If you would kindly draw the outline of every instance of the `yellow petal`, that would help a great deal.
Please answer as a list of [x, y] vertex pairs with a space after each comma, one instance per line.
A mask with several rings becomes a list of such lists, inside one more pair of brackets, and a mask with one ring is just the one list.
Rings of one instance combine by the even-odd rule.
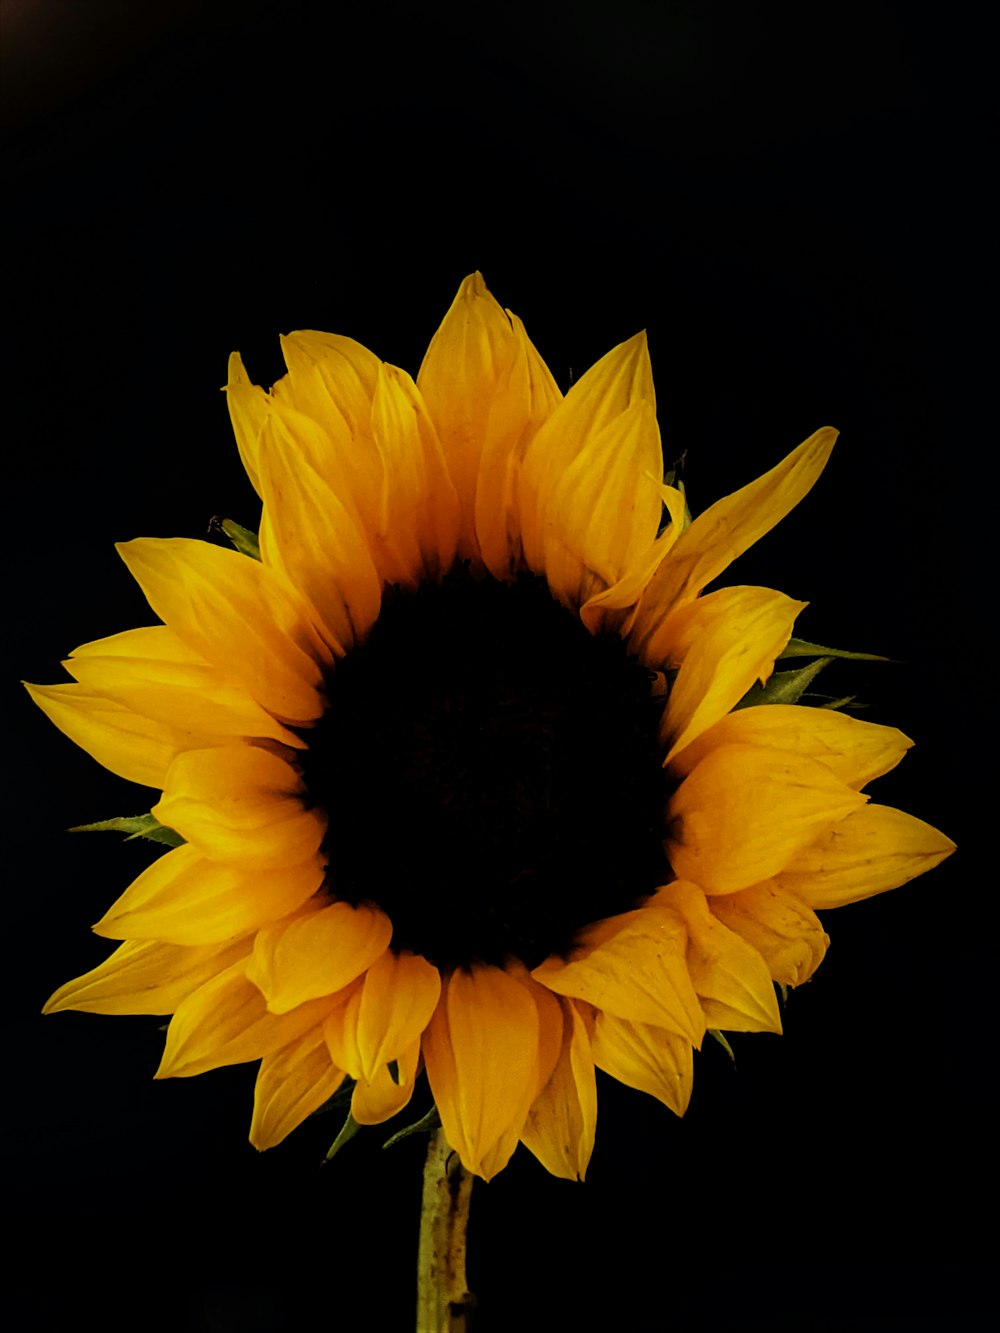
[[181, 846], [160, 857], [140, 875], [94, 927], [96, 933], [110, 938], [160, 940], [180, 945], [204, 945], [228, 940], [284, 917], [302, 905], [320, 888], [324, 877], [323, 857], [315, 856], [298, 865], [271, 871], [216, 863], [205, 859], [193, 846]]
[[395, 1115], [407, 1105], [412, 1097], [419, 1065], [420, 1042], [418, 1038], [397, 1060], [398, 1082], [393, 1079], [387, 1065], [381, 1065], [370, 1081], [360, 1080], [355, 1084], [351, 1104], [351, 1114], [359, 1124], [370, 1125], [379, 1124]]
[[170, 1014], [184, 999], [208, 980], [248, 953], [249, 945], [244, 941], [197, 947], [187, 947], [152, 941], [127, 941], [101, 964], [59, 988], [46, 1003], [43, 1013], [70, 1009], [104, 1014]]
[[587, 1028], [572, 1002], [562, 1000], [563, 1030], [558, 1059], [552, 1073], [532, 1105], [521, 1133], [521, 1140], [551, 1174], [571, 1180], [584, 1180], [594, 1144], [597, 1110], [596, 1081]]
[[53, 724], [83, 750], [116, 775], [141, 785], [162, 788], [170, 765], [181, 750], [211, 743], [214, 737], [177, 728], [138, 714], [102, 692], [74, 683], [45, 686], [24, 683], [28, 693]]
[[418, 955], [387, 950], [370, 965], [366, 973], [358, 1010], [356, 1042], [360, 1057], [359, 1073], [353, 1076], [373, 1080], [379, 1067], [395, 1059], [418, 1039], [432, 1017], [440, 996], [441, 978], [437, 968]]
[[377, 908], [362, 905], [355, 907], [339, 902], [258, 932], [247, 974], [265, 995], [271, 1013], [284, 1013], [307, 1001], [339, 991], [359, 977], [387, 949], [393, 928], [387, 916]]
[[821, 763], [850, 787], [859, 789], [896, 766], [912, 743], [902, 732], [894, 728], [863, 721], [835, 710], [795, 705], [772, 704], [749, 707], [728, 714], [674, 757], [671, 764], [672, 773], [685, 776], [712, 749], [725, 744], [751, 744], [798, 753]]
[[186, 1077], [224, 1066], [255, 1060], [277, 1052], [313, 1028], [320, 1027], [335, 1000], [328, 998], [301, 1005], [290, 1013], [278, 1015], [268, 1012], [260, 991], [246, 976], [246, 962], [241, 960], [202, 985], [179, 1005], [169, 1025], [163, 1057], [155, 1078]]
[[325, 818], [318, 810], [305, 808], [303, 783], [293, 768], [275, 754], [256, 746], [244, 745], [186, 752], [175, 759], [166, 776], [162, 798], [151, 811], [161, 823], [178, 832], [187, 842], [210, 859], [265, 870], [298, 865], [316, 854], [325, 831]]
[[117, 545], [118, 550], [155, 612], [192, 649], [240, 682], [257, 702], [284, 721], [305, 722], [319, 717], [324, 709], [319, 668], [298, 643], [307, 641], [300, 611], [274, 571], [238, 553], [195, 540], [145, 538]]
[[522, 377], [512, 374], [521, 349], [510, 320], [487, 289], [480, 273], [466, 277], [441, 325], [430, 342], [416, 381], [437, 430], [460, 506], [460, 556], [479, 557], [475, 518], [477, 483], [483, 452], [503, 454], [514, 446], [527, 425], [529, 405]]
[[284, 573], [315, 611], [323, 639], [338, 655], [366, 636], [378, 615], [382, 589], [366, 539], [338, 495], [310, 463], [307, 450], [299, 446], [304, 431], [312, 428], [312, 423], [296, 414], [275, 412], [269, 416], [261, 432], [259, 457], [261, 482], [270, 525], [270, 543]]
[[771, 589], [739, 586], [720, 590], [699, 599], [670, 617], [648, 644], [646, 662], [655, 665], [680, 665], [663, 717], [661, 737], [668, 747], [667, 764], [682, 749], [731, 710], [755, 681], [767, 681], [775, 660], [789, 640], [795, 618], [806, 605]]
[[346, 1076], [332, 1064], [320, 1029], [317, 1025], [286, 1046], [268, 1055], [262, 1060], [256, 1081], [254, 1107], [249, 1140], [260, 1152], [274, 1146], [334, 1095]]
[[955, 844], [932, 826], [899, 810], [879, 805], [870, 805], [838, 823], [814, 843], [798, 852], [776, 879], [777, 887], [789, 890], [814, 909], [838, 907], [893, 889], [933, 868], [955, 850]]
[[695, 885], [678, 881], [658, 890], [656, 900], [672, 907], [682, 915], [688, 928], [687, 964], [693, 986], [701, 1001], [707, 1027], [737, 1031], [781, 1031], [781, 1021], [772, 979], [763, 957], [739, 935], [730, 930], [710, 912], [705, 896]]
[[458, 970], [444, 980], [441, 1000], [424, 1036], [423, 1049], [429, 1081], [447, 1141], [458, 1153], [466, 1169], [487, 1179], [505, 1164], [494, 1151], [501, 1140], [515, 1134], [507, 1158], [513, 1151], [537, 1088], [539, 1023], [538, 1010], [526, 987], [497, 967], [477, 965], [469, 972]]
[[668, 855], [677, 877], [695, 882], [707, 893], [731, 893], [772, 877], [787, 866], [798, 853], [863, 804], [867, 798], [847, 787], [822, 764], [794, 752], [734, 744], [715, 747], [698, 763], [670, 800], [671, 831], [668, 840]]
[[768, 881], [731, 895], [715, 895], [708, 901], [712, 914], [743, 939], [762, 956], [774, 981], [786, 986], [799, 986], [810, 978], [825, 956], [830, 941], [815, 913], [793, 894], [780, 888], [774, 881]]
[[693, 1085], [693, 1047], [688, 1039], [659, 1026], [631, 1022], [607, 1013], [598, 1013], [592, 1043], [592, 1054], [595, 1065], [623, 1084], [652, 1095], [681, 1117], [687, 1110]]
[[645, 1022], [667, 1027], [699, 1046], [705, 1029], [704, 1017], [689, 976], [686, 962], [687, 932], [681, 919], [671, 911], [640, 908], [583, 933], [578, 949], [568, 963], [554, 956], [533, 970], [532, 977], [559, 995], [588, 1002], [599, 1009], [636, 1022]]
[[259, 433], [269, 409], [270, 401], [268, 394], [261, 388], [251, 383], [239, 354], [234, 352], [229, 357], [229, 375], [226, 390], [228, 408], [241, 459], [250, 481], [257, 493], [261, 494], [258, 472], [258, 445]]
[[633, 651], [640, 652], [674, 606], [691, 601], [735, 559], [786, 516], [808, 492], [825, 466], [838, 432], [825, 427], [809, 438], [772, 470], [740, 490], [719, 501], [698, 516], [680, 536], [670, 554], [654, 574], [640, 602], [632, 626]]
[[207, 665], [206, 660], [188, 646], [184, 641], [165, 625], [158, 625], [131, 629], [83, 644], [71, 651], [71, 658], [76, 659], [91, 657], [119, 657], [181, 663], [191, 665]]

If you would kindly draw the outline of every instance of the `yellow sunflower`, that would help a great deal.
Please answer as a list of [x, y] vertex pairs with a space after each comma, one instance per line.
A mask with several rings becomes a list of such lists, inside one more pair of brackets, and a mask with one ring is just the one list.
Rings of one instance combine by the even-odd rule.
[[869, 801], [862, 788], [900, 761], [910, 742], [900, 732], [823, 708], [751, 700], [788, 644], [801, 602], [761, 586], [702, 591], [803, 497], [823, 469], [836, 433], [821, 429], [764, 476], [690, 520], [681, 489], [665, 483], [650, 364], [642, 335], [615, 347], [562, 396], [524, 329], [475, 275], [464, 281], [414, 380], [347, 337], [300, 331], [282, 340], [288, 373], [266, 393], [232, 357], [227, 398], [242, 460], [263, 504], [258, 550], [246, 533], [233, 551], [193, 538], [137, 539], [118, 548], [161, 623], [83, 645], [65, 663], [74, 683], [28, 687], [51, 721], [114, 773], [163, 792], [151, 813], [177, 844], [141, 873], [94, 929], [121, 944], [105, 963], [59, 989], [45, 1008], [172, 1015], [158, 1077], [191, 1075], [233, 1063], [260, 1060], [250, 1138], [261, 1150], [277, 1143], [351, 1078], [353, 1118], [378, 1124], [404, 1108], [424, 1070], [447, 1140], [470, 1172], [491, 1178], [522, 1141], [554, 1175], [584, 1177], [597, 1117], [595, 1067], [683, 1113], [691, 1092], [694, 1052], [708, 1030], [780, 1031], [774, 983], [801, 985], [822, 961], [828, 940], [817, 913], [894, 887], [940, 862], [953, 845], [925, 822]]

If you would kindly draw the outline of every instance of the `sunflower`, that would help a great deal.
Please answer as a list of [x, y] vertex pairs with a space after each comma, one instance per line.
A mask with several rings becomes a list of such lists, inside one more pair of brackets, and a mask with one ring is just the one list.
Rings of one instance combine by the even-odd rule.
[[162, 792], [143, 824], [173, 846], [145, 869], [94, 928], [120, 945], [105, 963], [57, 990], [45, 1009], [171, 1015], [158, 1078], [260, 1060], [250, 1138], [259, 1150], [276, 1144], [351, 1079], [351, 1113], [359, 1124], [381, 1123], [406, 1106], [423, 1071], [448, 1142], [468, 1171], [490, 1179], [522, 1142], [554, 1175], [583, 1178], [595, 1139], [597, 1068], [683, 1114], [691, 1093], [694, 1052], [708, 1031], [780, 1031], [775, 985], [801, 985], [821, 963], [829, 941], [817, 913], [897, 886], [941, 861], [953, 844], [919, 819], [870, 802], [862, 788], [898, 763], [911, 742], [898, 731], [828, 709], [771, 701], [765, 685], [804, 604], [768, 587], [705, 588], [802, 498], [822, 471], [836, 432], [820, 429], [765, 475], [691, 519], [681, 488], [665, 480], [649, 359], [643, 335], [615, 347], [563, 395], [516, 317], [500, 308], [477, 273], [464, 281], [414, 379], [346, 337], [301, 331], [281, 340], [288, 373], [266, 393], [233, 355], [226, 394], [242, 461], [263, 503], [259, 541], [235, 527], [237, 550], [187, 538], [131, 540], [118, 548], [161, 623], [85, 644], [65, 662], [73, 683], [27, 687], [53, 723], [115, 774]]

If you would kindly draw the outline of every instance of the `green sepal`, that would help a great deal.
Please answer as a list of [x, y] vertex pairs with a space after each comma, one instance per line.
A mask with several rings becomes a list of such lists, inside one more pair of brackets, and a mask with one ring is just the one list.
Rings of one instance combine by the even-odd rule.
[[789, 987], [783, 983], [777, 983], [781, 996], [783, 1005], [787, 1006], [789, 991]]
[[735, 1055], [729, 1042], [723, 1032], [719, 1030], [709, 1029], [709, 1033], [723, 1048], [729, 1056], [735, 1067]]
[[735, 706], [734, 710], [765, 704], [795, 704], [818, 674], [833, 658], [823, 657], [798, 670], [774, 672], [765, 685], [754, 684]]
[[893, 660], [885, 656], [868, 653], [842, 650], [816, 644], [792, 637], [779, 656], [780, 659], [799, 657], [812, 657], [839, 658], [855, 660], [888, 662]]
[[413, 1134], [425, 1132], [430, 1133], [440, 1127], [441, 1123], [440, 1117], [436, 1106], [432, 1106], [430, 1110], [419, 1120], [405, 1127], [390, 1137], [383, 1145], [383, 1149], [388, 1149]]
[[184, 846], [185, 840], [175, 830], [160, 824], [151, 813], [132, 817], [119, 817], [70, 828], [69, 832], [113, 831], [128, 834], [127, 841], [142, 838], [172, 847]]
[[209, 531], [221, 531], [227, 537], [238, 552], [257, 560], [261, 561], [258, 534], [242, 526], [231, 519], [215, 516], [210, 520]]
[[360, 1123], [355, 1120], [349, 1111], [346, 1119], [339, 1133], [324, 1158], [324, 1164], [330, 1162], [334, 1157], [356, 1134], [361, 1127]]

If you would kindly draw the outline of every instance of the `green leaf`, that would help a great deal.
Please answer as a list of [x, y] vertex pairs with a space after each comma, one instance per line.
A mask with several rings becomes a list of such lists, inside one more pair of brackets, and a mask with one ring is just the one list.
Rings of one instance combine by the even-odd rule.
[[837, 649], [815, 644], [792, 637], [785, 648], [779, 656], [781, 659], [798, 657], [815, 656], [856, 660], [888, 662], [893, 660], [884, 656], [861, 652], [856, 652]]
[[709, 1033], [723, 1048], [729, 1056], [734, 1066], [736, 1062], [734, 1053], [731, 1046], [724, 1033], [720, 1030], [708, 1029]]
[[209, 522], [209, 531], [221, 531], [231, 542], [237, 551], [259, 561], [261, 558], [257, 533], [244, 527], [232, 520], [215, 515]]
[[142, 838], [176, 848], [186, 842], [176, 831], [160, 824], [151, 813], [132, 817], [119, 817], [70, 828], [68, 832], [112, 831], [128, 834], [127, 840]]
[[797, 702], [817, 675], [832, 659], [825, 656], [797, 670], [773, 673], [765, 685], [755, 684], [735, 706], [734, 710], [764, 704], [793, 704]]
[[349, 1112], [342, 1128], [324, 1158], [324, 1163], [329, 1163], [334, 1157], [356, 1134], [361, 1127]]
[[425, 1132], [429, 1133], [440, 1127], [441, 1123], [436, 1106], [432, 1106], [425, 1116], [399, 1131], [383, 1144], [383, 1149], [388, 1149], [412, 1134]]

